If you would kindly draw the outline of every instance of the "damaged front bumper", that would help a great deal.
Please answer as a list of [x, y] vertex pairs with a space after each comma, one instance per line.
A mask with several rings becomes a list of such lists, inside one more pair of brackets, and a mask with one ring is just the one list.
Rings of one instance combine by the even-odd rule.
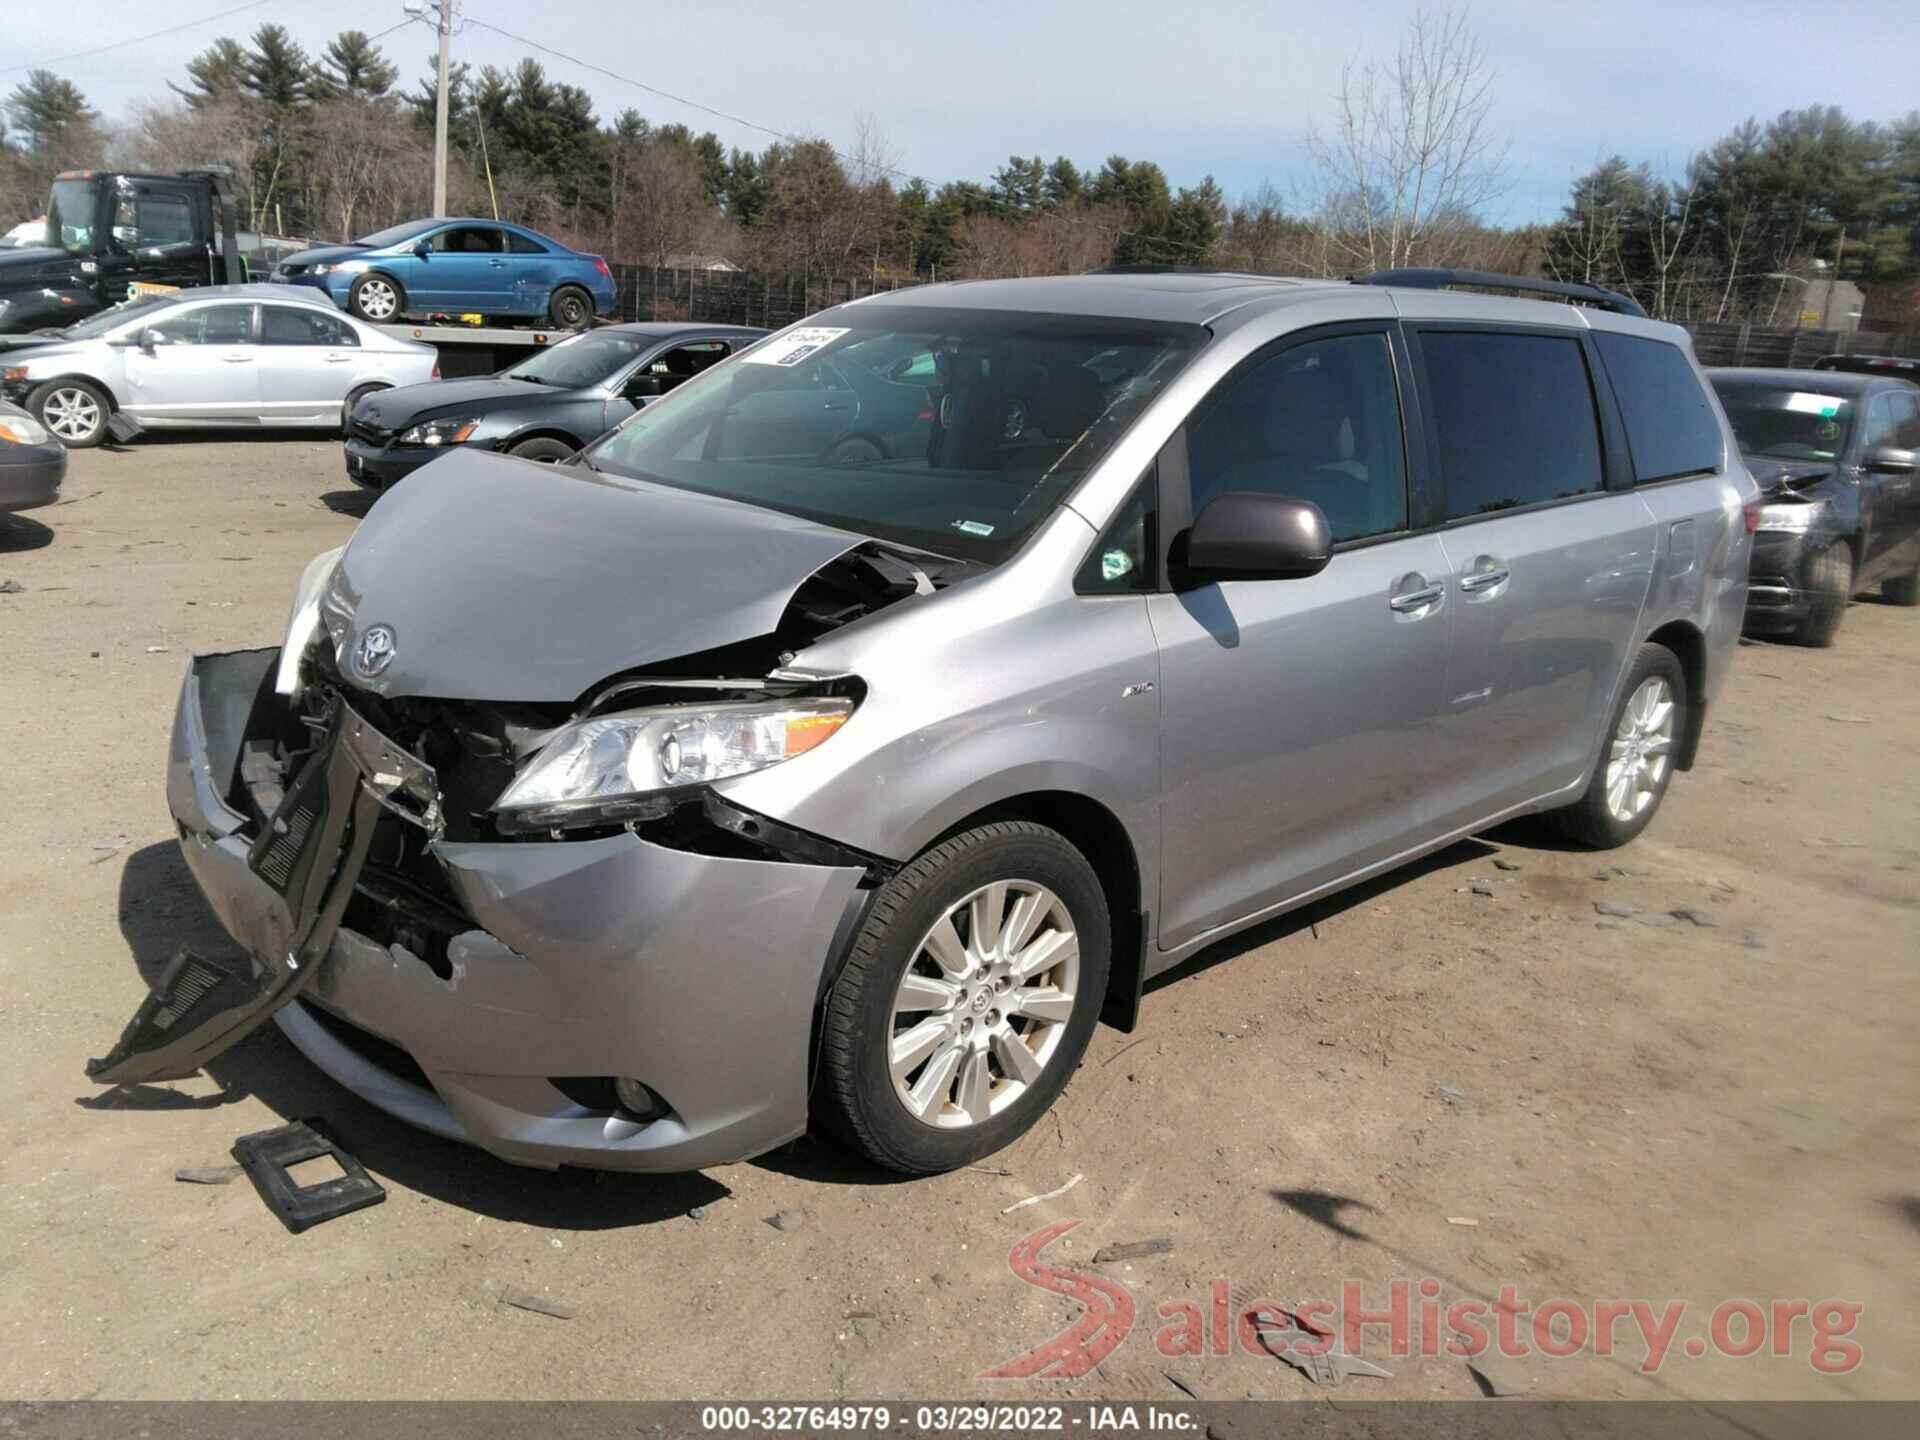
[[[674, 1171], [748, 1158], [805, 1130], [811, 1021], [824, 966], [858, 914], [861, 866], [797, 863], [673, 848], [625, 831], [594, 839], [423, 843], [463, 924], [434, 962], [356, 929], [348, 918], [383, 809], [434, 831], [432, 771], [367, 725], [345, 702], [324, 747], [329, 809], [309, 823], [296, 862], [317, 877], [291, 899], [274, 884], [283, 871], [262, 861], [272, 846], [236, 804], [243, 744], [284, 718], [271, 681], [277, 649], [196, 658], [182, 687], [167, 788], [186, 860], [222, 924], [253, 958], [255, 973], [231, 1024], [192, 1024], [193, 1034], [138, 1049], [140, 1017], [95, 1078], [107, 1081], [186, 1073], [276, 1012], [280, 1027], [313, 1062], [361, 1097], [398, 1117], [521, 1164]], [[642, 1081], [666, 1112], [642, 1117], [611, 1101], [612, 1078]], [[298, 830], [297, 797], [311, 793], [317, 757], [289, 787], [275, 817]], [[150, 1023], [179, 1007], [163, 986], [143, 1009]], [[175, 1014], [158, 1032], [177, 1035], [184, 1017]]]

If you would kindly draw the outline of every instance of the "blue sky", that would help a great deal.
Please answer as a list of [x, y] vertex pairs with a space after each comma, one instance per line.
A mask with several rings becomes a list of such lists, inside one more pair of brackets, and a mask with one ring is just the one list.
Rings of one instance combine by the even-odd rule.
[[[833, 0], [821, 5], [748, 0], [611, 6], [604, 0], [462, 0], [465, 17], [535, 37], [561, 51], [774, 128], [850, 140], [859, 115], [869, 115], [908, 170], [933, 180], [985, 177], [1011, 153], [1065, 154], [1088, 166], [1115, 152], [1159, 161], [1177, 186], [1210, 172], [1236, 198], [1270, 181], [1284, 193], [1305, 194], [1307, 131], [1329, 117], [1343, 61], [1360, 50], [1389, 55], [1412, 7], [1395, 0], [1373, 6], [1190, 0], [1183, 6], [1127, 0], [944, 0]], [[1554, 216], [1571, 177], [1612, 151], [1677, 172], [1691, 153], [1747, 117], [1815, 103], [1840, 103], [1857, 117], [1890, 120], [1919, 107], [1920, 6], [1909, 0], [1616, 0], [1584, 4], [1483, 0], [1467, 9], [1497, 72], [1492, 127], [1509, 141], [1509, 186], [1488, 217], [1511, 223]], [[400, 0], [332, 0], [302, 7], [275, 1], [146, 42], [52, 65], [112, 118], [141, 101], [167, 98], [166, 81], [213, 38], [278, 20], [314, 51], [342, 27], [375, 33], [405, 20]], [[229, 9], [221, 0], [179, 0], [165, 8], [132, 0], [69, 0], [68, 5], [16, 4], [0, 27], [0, 72]], [[588, 88], [605, 119], [630, 104], [652, 119], [715, 129], [727, 143], [761, 147], [768, 136], [652, 96], [552, 57], [540, 57], [554, 76]], [[426, 72], [432, 31], [414, 23], [381, 41], [409, 87]], [[455, 39], [455, 57], [479, 64], [515, 64], [523, 47], [470, 23]], [[22, 77], [1, 72], [1, 91]]]

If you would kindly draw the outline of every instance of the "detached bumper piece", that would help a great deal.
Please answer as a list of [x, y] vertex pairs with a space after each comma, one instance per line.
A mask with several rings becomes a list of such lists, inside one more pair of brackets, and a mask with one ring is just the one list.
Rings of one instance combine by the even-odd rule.
[[[387, 1197], [384, 1188], [313, 1119], [241, 1137], [231, 1148], [232, 1157], [243, 1167], [266, 1205], [291, 1233], [298, 1234], [320, 1223], [382, 1202]], [[314, 1185], [300, 1185], [289, 1172], [293, 1165], [330, 1157], [343, 1173]]]
[[[235, 892], [224, 898], [245, 920], [227, 927], [251, 952], [244, 969], [184, 952], [176, 956], [106, 1057], [87, 1062], [88, 1078], [106, 1085], [184, 1079], [256, 1029], [310, 984], [331, 947], [365, 861], [382, 806], [408, 813], [433, 804], [434, 772], [375, 732], [343, 702], [338, 702], [326, 733], [251, 844]], [[217, 722], [200, 713], [198, 661], [190, 674], [183, 717], [194, 729], [188, 740], [197, 746], [189, 779], [206, 770], [207, 726], [243, 723], [246, 712], [236, 705], [214, 706]], [[237, 752], [238, 736], [219, 738]], [[218, 806], [210, 788], [207, 804]]]

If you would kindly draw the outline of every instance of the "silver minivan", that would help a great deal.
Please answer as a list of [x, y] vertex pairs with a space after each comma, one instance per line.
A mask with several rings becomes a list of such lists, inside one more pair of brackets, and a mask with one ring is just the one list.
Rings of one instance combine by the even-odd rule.
[[317, 1066], [381, 1109], [521, 1164], [674, 1171], [746, 1158], [823, 1124], [885, 1167], [931, 1173], [974, 1160], [1020, 1136], [1066, 1086], [1100, 1017], [1132, 1027], [1145, 981], [1212, 942], [1513, 816], [1542, 811], [1579, 844], [1616, 847], [1639, 835], [1695, 749], [1742, 624], [1755, 492], [1683, 335], [1606, 292], [1559, 288], [1551, 301], [1462, 292], [1453, 281], [1553, 290], [1542, 283], [1405, 271], [1360, 284], [1152, 271], [954, 284], [897, 292], [830, 309], [701, 374], [559, 467], [458, 451], [381, 498], [350, 543], [307, 569], [282, 646], [194, 659], [180, 697], [167, 784], [188, 865], [249, 965], [183, 953], [93, 1074], [106, 1083], [186, 1075], [270, 1015]]

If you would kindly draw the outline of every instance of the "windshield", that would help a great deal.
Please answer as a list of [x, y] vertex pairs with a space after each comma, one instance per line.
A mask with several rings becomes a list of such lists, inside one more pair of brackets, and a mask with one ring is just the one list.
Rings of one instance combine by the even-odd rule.
[[91, 180], [54, 180], [49, 194], [45, 243], [79, 254], [91, 254], [94, 249], [94, 229], [97, 219], [97, 197]]
[[1204, 328], [1076, 316], [892, 306], [830, 310], [689, 381], [642, 411], [587, 452], [588, 464], [615, 472], [766, 507], [947, 555], [993, 563], [1003, 561], [1106, 452], [1206, 339]]
[[101, 337], [134, 317], [167, 309], [179, 303], [178, 296], [159, 295], [141, 297], [126, 301], [67, 327], [61, 333], [64, 339], [87, 339]]
[[1793, 460], [1834, 461], [1845, 451], [1856, 408], [1850, 396], [1803, 390], [1792, 385], [1748, 380], [1715, 380], [1715, 387], [1743, 454]]
[[402, 223], [360, 238], [352, 243], [372, 248], [384, 248], [424, 233], [442, 222], [429, 220]]
[[577, 337], [543, 350], [501, 372], [507, 377], [528, 380], [559, 388], [581, 388], [602, 383], [658, 342], [656, 337], [638, 335], [594, 334]]

